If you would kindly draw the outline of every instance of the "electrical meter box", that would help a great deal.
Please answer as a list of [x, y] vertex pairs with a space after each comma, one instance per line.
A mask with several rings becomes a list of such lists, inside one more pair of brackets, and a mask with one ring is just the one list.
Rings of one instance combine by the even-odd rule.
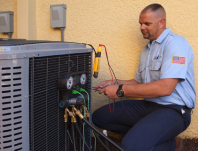
[[50, 24], [51, 28], [61, 28], [66, 27], [66, 11], [67, 5], [65, 4], [57, 4], [55, 5], [50, 5]]
[[13, 32], [13, 18], [14, 12], [12, 11], [4, 11], [0, 12], [0, 33], [8, 33]]

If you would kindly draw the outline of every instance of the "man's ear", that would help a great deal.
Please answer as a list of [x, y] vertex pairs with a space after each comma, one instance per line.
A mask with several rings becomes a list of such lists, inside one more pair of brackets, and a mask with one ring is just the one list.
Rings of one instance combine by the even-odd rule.
[[163, 28], [166, 22], [166, 20], [165, 19], [161, 19], [159, 23], [160, 25], [160, 29]]

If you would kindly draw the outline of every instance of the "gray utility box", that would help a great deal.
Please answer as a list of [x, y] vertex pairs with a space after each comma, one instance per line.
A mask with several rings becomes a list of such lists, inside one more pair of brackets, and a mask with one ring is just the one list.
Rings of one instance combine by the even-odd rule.
[[[91, 72], [92, 54], [92, 49], [88, 48], [83, 44], [42, 41], [28, 41], [24, 40], [16, 41], [0, 40], [0, 120], [0, 151], [15, 151], [24, 150], [22, 151], [47, 150], [56, 151], [65, 150], [65, 136], [64, 109], [58, 107], [61, 99], [61, 95], [59, 90], [57, 87], [57, 83], [60, 75], [64, 75], [70, 72], [84, 72], [87, 76], [87, 81], [83, 88], [91, 95], [91, 82], [92, 76]], [[85, 137], [87, 142], [91, 147], [91, 130], [85, 125]], [[66, 145], [69, 151], [73, 151], [73, 145], [69, 138]], [[67, 131], [71, 133], [71, 125], [68, 125]], [[79, 145], [77, 140], [77, 148], [80, 151]], [[91, 108], [91, 98], [90, 103], [86, 102]], [[79, 139], [76, 133], [77, 139], [78, 141]]]
[[10, 11], [2, 11], [4, 12], [0, 12], [0, 33], [8, 33], [13, 32], [13, 18], [14, 12]]
[[50, 5], [50, 20], [51, 28], [62, 28], [66, 27], [66, 8], [67, 8], [66, 4], [57, 4], [55, 5]]

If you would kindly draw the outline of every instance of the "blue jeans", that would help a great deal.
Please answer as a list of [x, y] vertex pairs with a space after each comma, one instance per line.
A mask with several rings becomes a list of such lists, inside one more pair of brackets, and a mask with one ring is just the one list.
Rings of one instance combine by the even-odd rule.
[[105, 105], [94, 112], [92, 116], [93, 123], [98, 127], [104, 129], [112, 131], [125, 137], [123, 138], [121, 144], [122, 148], [127, 151], [174, 151], [176, 146], [175, 137], [186, 129], [189, 125], [191, 121], [191, 115], [190, 111], [187, 107], [183, 107], [178, 105], [161, 105], [143, 100], [125, 100], [122, 102], [116, 102], [114, 112], [110, 113], [109, 109], [109, 105]]

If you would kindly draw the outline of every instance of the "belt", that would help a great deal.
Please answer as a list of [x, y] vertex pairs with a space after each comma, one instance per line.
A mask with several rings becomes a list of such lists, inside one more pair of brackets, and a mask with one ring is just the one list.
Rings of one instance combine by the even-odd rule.
[[185, 106], [186, 109], [190, 111], [190, 114], [192, 112], [192, 108], [189, 108]]

